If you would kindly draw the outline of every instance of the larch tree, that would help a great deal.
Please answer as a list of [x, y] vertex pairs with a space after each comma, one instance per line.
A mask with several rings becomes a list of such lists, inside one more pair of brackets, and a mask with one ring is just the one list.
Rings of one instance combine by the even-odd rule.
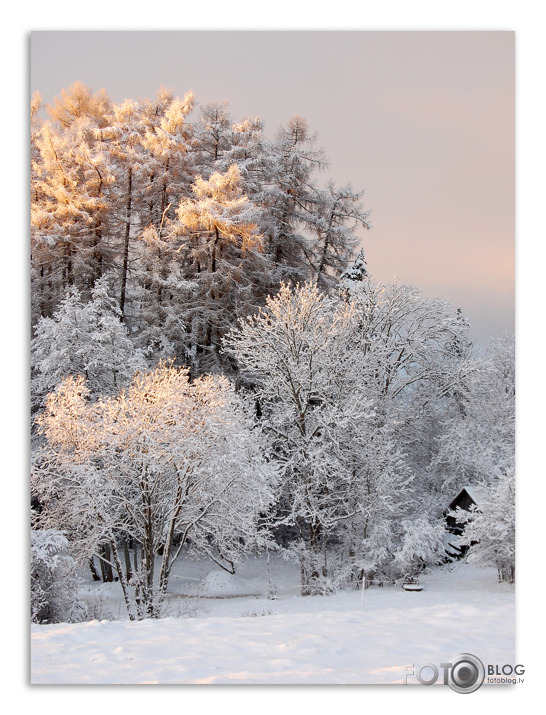
[[34, 142], [39, 152], [33, 163], [31, 215], [31, 246], [37, 309], [42, 317], [50, 314], [68, 287], [74, 285], [88, 295], [95, 282], [113, 265], [113, 247], [110, 243], [111, 221], [109, 194], [116, 178], [97, 132], [109, 122], [110, 105], [104, 93], [94, 94], [81, 83], [76, 83], [49, 107], [51, 120], [42, 124]]
[[[264, 123], [259, 116], [233, 122], [226, 103], [205, 105], [195, 121], [190, 118], [196, 103], [192, 91], [177, 99], [171, 90], [161, 89], [154, 100], [127, 100], [113, 105], [104, 91], [96, 92], [77, 82], [46, 108], [50, 121], [41, 121], [38, 98], [33, 102], [31, 135], [32, 322], [52, 316], [70, 286], [75, 285], [86, 302], [97, 279], [106, 274], [119, 296], [122, 318], [139, 347], [148, 347], [150, 360], [171, 354], [181, 361], [195, 361], [195, 352], [207, 353], [208, 363], [195, 369], [219, 368], [214, 332], [223, 333], [223, 325], [234, 321], [224, 310], [228, 303], [236, 318], [264, 304], [266, 295], [275, 293], [284, 279], [292, 284], [313, 278], [330, 285], [353, 249], [357, 225], [365, 225], [367, 214], [360, 209], [360, 195], [347, 187], [318, 189], [313, 176], [327, 164], [304, 118], [294, 117], [269, 141], [263, 137]], [[233, 216], [226, 236], [237, 234], [238, 243], [232, 240], [195, 247], [196, 225], [191, 226], [191, 247], [181, 239], [190, 204], [203, 203], [207, 191], [219, 192], [210, 182], [217, 176], [228, 177], [236, 166], [238, 188], [247, 199], [246, 222], [255, 225], [254, 235], [263, 237], [252, 249]], [[221, 313], [207, 317], [208, 333], [193, 340], [200, 298], [220, 291], [213, 284], [220, 282], [223, 299], [215, 303]], [[202, 250], [209, 251], [210, 265], [202, 266]], [[200, 238], [207, 236], [204, 219]], [[222, 256], [217, 260], [214, 249], [216, 244]], [[181, 205], [186, 212], [183, 221], [179, 215]]]
[[286, 127], [281, 127], [272, 141], [265, 144], [265, 153], [263, 162], [264, 172], [261, 189], [253, 199], [263, 212], [261, 227], [264, 238], [264, 249], [273, 263], [275, 283], [270, 292], [275, 293], [281, 281], [293, 284], [302, 283], [311, 278], [313, 259], [312, 239], [306, 231], [309, 212], [313, 205], [313, 175], [327, 166], [324, 152], [316, 146], [316, 136], [311, 134], [306, 120], [298, 115], [289, 120]]
[[178, 225], [182, 243], [179, 252], [189, 266], [188, 276], [193, 280], [194, 289], [185, 311], [188, 330], [188, 352], [196, 370], [217, 370], [220, 359], [219, 351], [222, 337], [235, 322], [239, 315], [248, 313], [262, 297], [256, 290], [261, 284], [259, 273], [264, 266], [261, 256], [262, 241], [257, 224], [259, 213], [245, 194], [240, 172], [237, 164], [232, 164], [224, 174], [215, 171], [208, 180], [198, 176], [192, 187], [193, 197], [181, 201], [177, 211]]
[[231, 130], [232, 122], [227, 102], [221, 103], [209, 103], [201, 108], [198, 121], [193, 124], [192, 151], [192, 162], [196, 173], [206, 179], [214, 172], [224, 172], [229, 167], [225, 165], [225, 156], [230, 152], [232, 144]]
[[144, 103], [142, 109], [142, 121], [145, 127], [142, 143], [147, 153], [146, 169], [148, 182], [146, 202], [146, 214], [142, 221], [145, 226], [153, 226], [161, 236], [166, 229], [168, 219], [174, 219], [177, 204], [181, 197], [187, 193], [193, 172], [189, 167], [186, 156], [189, 148], [191, 131], [187, 118], [194, 106], [195, 99], [193, 93], [189, 92], [182, 98], [175, 98], [171, 90], [163, 88], [158, 93], [156, 101]]
[[321, 287], [326, 289], [336, 284], [337, 280], [344, 271], [355, 250], [359, 240], [357, 228], [370, 228], [368, 221], [369, 212], [363, 210], [361, 199], [364, 192], [355, 193], [350, 184], [338, 188], [330, 181], [326, 189], [316, 190], [314, 198], [315, 205], [310, 213], [308, 223], [315, 237], [313, 265], [314, 278]]
[[119, 302], [122, 318], [127, 322], [126, 308], [130, 260], [132, 256], [131, 245], [141, 230], [145, 215], [144, 205], [148, 190], [147, 173], [146, 169], [149, 159], [148, 153], [143, 144], [147, 126], [143, 118], [143, 107], [141, 103], [126, 100], [120, 104], [113, 105], [109, 126], [103, 127], [97, 133], [108, 155], [116, 181], [111, 191], [112, 231], [116, 249], [116, 269], [119, 265]]
[[244, 180], [246, 190], [250, 198], [260, 190], [264, 171], [264, 164], [265, 142], [263, 136], [264, 122], [261, 117], [247, 117], [241, 121], [232, 123], [230, 128], [229, 135], [230, 144], [229, 148], [216, 163], [220, 172], [226, 171], [232, 164], [236, 163]]

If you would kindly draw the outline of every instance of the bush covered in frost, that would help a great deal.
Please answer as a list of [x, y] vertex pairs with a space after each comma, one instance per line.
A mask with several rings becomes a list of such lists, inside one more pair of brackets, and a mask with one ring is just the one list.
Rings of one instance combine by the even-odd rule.
[[31, 617], [33, 622], [38, 623], [71, 622], [81, 621], [84, 616], [84, 608], [78, 599], [78, 579], [76, 573], [76, 565], [68, 550], [68, 542], [64, 534], [60, 531], [52, 529], [31, 531]]

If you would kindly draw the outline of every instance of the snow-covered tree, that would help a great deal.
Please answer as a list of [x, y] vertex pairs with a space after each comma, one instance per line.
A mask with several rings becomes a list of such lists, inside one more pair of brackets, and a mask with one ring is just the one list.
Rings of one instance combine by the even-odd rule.
[[514, 336], [506, 334], [491, 340], [483, 355], [463, 361], [463, 369], [468, 373], [463, 410], [454, 411], [446, 422], [444, 432], [438, 437], [438, 450], [430, 467], [442, 482], [453, 494], [467, 484], [491, 483], [514, 469], [515, 465], [515, 345]]
[[227, 101], [220, 103], [213, 102], [201, 107], [198, 121], [194, 124], [191, 147], [192, 151], [192, 158], [196, 173], [207, 179], [214, 172], [224, 173], [228, 166], [219, 166], [231, 149], [231, 132], [232, 120], [230, 115]]
[[182, 550], [205, 553], [227, 569], [244, 552], [265, 542], [260, 529], [261, 515], [265, 514], [273, 497], [275, 471], [261, 456], [259, 435], [253, 430], [236, 394], [224, 378], [201, 378], [189, 383], [188, 371], [164, 364], [152, 371], [137, 374], [128, 388], [116, 396], [88, 402], [89, 392], [82, 378], [68, 378], [48, 398], [45, 412], [37, 419], [47, 442], [37, 463], [33, 488], [43, 507], [39, 517], [40, 526], [64, 529], [75, 553], [84, 561], [94, 554], [101, 559], [100, 546], [107, 543], [121, 585], [130, 618], [159, 617], [172, 566]]
[[243, 178], [247, 195], [251, 198], [261, 191], [263, 184], [264, 168], [265, 143], [263, 138], [264, 122], [261, 117], [247, 117], [241, 121], [232, 123], [230, 133], [230, 148], [216, 164], [221, 173], [225, 172], [233, 163], [237, 164]]
[[384, 423], [392, 425], [394, 441], [414, 475], [414, 493], [419, 502], [414, 508], [434, 519], [445, 509], [446, 494], [440, 495], [444, 485], [429, 468], [439, 449], [438, 441], [452, 415], [459, 412], [474, 366], [473, 362], [465, 359], [453, 346], [464, 346], [468, 327], [454, 308], [442, 299], [424, 296], [418, 288], [397, 282], [376, 282], [369, 278], [354, 280], [347, 276], [340, 282], [340, 296], [354, 304], [356, 326], [352, 348], [355, 352], [354, 362], [358, 369], [355, 379], [366, 385], [366, 389]]
[[141, 113], [144, 135], [141, 142], [146, 154], [146, 160], [144, 166], [148, 185], [144, 199], [142, 222], [143, 226], [153, 226], [161, 236], [166, 227], [168, 219], [174, 219], [177, 204], [181, 196], [187, 194], [193, 172], [188, 165], [187, 154], [191, 138], [191, 130], [188, 124], [188, 117], [194, 106], [195, 98], [193, 92], [187, 92], [183, 98], [174, 97], [173, 91], [161, 87], [154, 102], [147, 101], [142, 103]]
[[363, 410], [363, 403], [366, 398], [366, 390], [356, 390], [344, 397], [344, 410], [350, 417], [341, 433], [340, 439], [343, 457], [341, 461], [351, 485], [345, 516], [338, 531], [339, 549], [339, 579], [341, 583], [359, 583], [362, 577], [376, 579], [391, 578], [399, 575], [393, 561], [403, 535], [402, 522], [412, 516], [415, 498], [412, 491], [413, 475], [396, 443], [394, 426], [385, 422], [382, 406], [368, 397], [368, 408]]
[[127, 323], [127, 313], [126, 308], [130, 260], [134, 260], [132, 248], [137, 236], [149, 219], [149, 213], [146, 209], [149, 202], [150, 184], [149, 176], [151, 159], [144, 139], [150, 131], [149, 123], [146, 119], [148, 104], [125, 99], [121, 104], [113, 104], [108, 124], [97, 132], [117, 179], [110, 192], [110, 208], [112, 213], [111, 240], [115, 246], [116, 256], [116, 266], [120, 269], [119, 280], [120, 309], [123, 317]]
[[[450, 353], [452, 342], [466, 330], [452, 306], [441, 299], [425, 297], [417, 287], [400, 283], [396, 280], [389, 282], [375, 282], [371, 280], [354, 281], [348, 278], [341, 283], [342, 294], [348, 292], [350, 300], [354, 303], [358, 324], [355, 336], [355, 349], [362, 355], [363, 379], [380, 394], [394, 398], [408, 391], [418, 383], [435, 381], [446, 374], [446, 359]], [[449, 383], [438, 387], [445, 393], [460, 376], [449, 373]]]
[[368, 218], [369, 212], [364, 211], [361, 200], [363, 192], [355, 193], [350, 184], [338, 188], [330, 181], [327, 188], [315, 191], [314, 203], [308, 222], [315, 237], [313, 265], [314, 277], [322, 288], [327, 288], [335, 284], [339, 276], [343, 273], [359, 239], [356, 230], [360, 227], [369, 228]]
[[347, 348], [351, 332], [351, 311], [345, 305], [327, 298], [311, 283], [292, 289], [284, 284], [277, 296], [268, 298], [265, 308], [244, 320], [227, 337], [225, 346], [256, 384], [256, 396], [260, 405], [262, 425], [268, 436], [273, 457], [282, 467], [284, 490], [281, 507], [282, 519], [294, 528], [297, 536], [303, 594], [312, 592], [313, 585], [325, 568], [323, 556], [327, 540], [334, 525], [340, 516], [344, 516], [345, 486], [339, 463], [339, 455], [335, 449], [337, 431], [343, 428], [343, 410], [337, 398], [347, 369]]
[[[429, 455], [422, 462], [407, 455], [406, 421], [416, 423], [427, 414], [427, 402], [445, 399], [467, 374], [452, 357], [451, 344], [462, 328], [454, 310], [441, 300], [425, 298], [414, 287], [344, 279], [339, 293], [324, 295], [312, 284], [292, 289], [285, 285], [263, 310], [244, 321], [227, 336], [226, 347], [236, 358], [243, 374], [254, 380], [263, 427], [269, 436], [271, 454], [283, 467], [285, 491], [282, 504], [284, 523], [294, 525], [292, 549], [301, 562], [303, 592], [311, 592], [319, 581], [339, 569], [341, 579], [399, 575], [401, 559], [394, 560], [406, 535], [401, 522], [410, 524], [415, 513], [424, 503], [423, 517], [433, 533], [436, 514], [427, 500]], [[341, 566], [327, 565], [328, 550], [335, 542]], [[427, 386], [420, 400], [418, 387]]]
[[111, 103], [104, 91], [96, 92], [77, 82], [46, 108], [50, 120], [41, 121], [39, 96], [32, 101], [31, 149], [32, 317], [33, 328], [41, 317], [52, 317], [70, 287], [76, 287], [87, 302], [94, 284], [102, 276], [108, 274], [112, 292], [118, 297], [123, 321], [136, 345], [148, 349], [150, 361], [168, 356], [192, 365], [192, 375], [212, 370], [232, 373], [232, 365], [221, 360], [217, 349], [222, 336], [239, 318], [264, 305], [266, 295], [276, 293], [283, 279], [291, 284], [317, 278], [322, 285], [330, 285], [346, 263], [355, 245], [357, 225], [366, 225], [366, 214], [360, 207], [360, 193], [328, 183], [323, 190], [315, 183], [315, 174], [327, 165], [323, 154], [303, 117], [293, 117], [270, 141], [264, 138], [264, 121], [256, 116], [233, 122], [226, 103], [205, 105], [196, 121], [190, 118], [196, 103], [192, 91], [179, 98], [163, 87], [155, 98]]
[[85, 616], [85, 609], [78, 597], [78, 588], [79, 582], [76, 572], [76, 563], [70, 554], [68, 541], [62, 532], [54, 529], [31, 530], [31, 558], [30, 569], [31, 591], [30, 601], [31, 609], [31, 621], [38, 623], [77, 622]]
[[511, 468], [500, 475], [488, 486], [482, 486], [481, 493], [483, 497], [479, 506], [467, 511], [457, 508], [452, 514], [465, 528], [458, 544], [468, 546], [467, 558], [469, 562], [484, 566], [495, 566], [498, 571], [499, 581], [507, 581], [513, 584], [515, 577], [515, 469]]
[[361, 281], [368, 277], [367, 262], [365, 258], [365, 254], [364, 249], [361, 248], [353, 263], [344, 270], [340, 277], [341, 282], [348, 280], [353, 281]]
[[113, 266], [113, 255], [109, 237], [112, 227], [111, 218], [110, 190], [116, 179], [107, 153], [100, 139], [100, 129], [109, 123], [111, 107], [105, 93], [94, 93], [82, 83], [76, 83], [49, 108], [51, 120], [42, 124], [35, 138], [38, 154], [33, 162], [31, 214], [31, 245], [35, 298], [34, 303], [41, 316], [49, 316], [68, 287], [74, 285], [84, 292], [86, 298], [94, 282]]
[[134, 347], [128, 336], [126, 327], [120, 322], [121, 314], [117, 302], [109, 296], [107, 288], [107, 277], [95, 283], [89, 302], [83, 302], [79, 290], [75, 287], [71, 288], [52, 317], [39, 319], [31, 346], [33, 375], [31, 385], [33, 403], [36, 408], [42, 406], [45, 395], [54, 389], [68, 375], [82, 375], [88, 380], [89, 390], [94, 396], [115, 391], [129, 383], [135, 371], [144, 367], [143, 356]]
[[132, 340], [146, 355], [151, 366], [161, 359], [179, 358], [183, 362], [187, 362], [184, 348], [191, 327], [188, 323], [186, 312], [196, 287], [187, 269], [186, 262], [180, 252], [180, 242], [170, 235], [163, 236], [154, 226], [150, 225], [141, 232], [135, 245], [133, 257], [134, 261], [132, 290], [133, 302], [138, 308], [132, 311], [130, 322], [132, 329]]
[[236, 164], [232, 164], [224, 174], [216, 172], [207, 180], [198, 176], [192, 188], [195, 195], [195, 199], [183, 199], [178, 208], [178, 219], [189, 235], [197, 239], [196, 245], [193, 249], [193, 254], [201, 269], [207, 269], [211, 273], [216, 273], [223, 243], [232, 243], [238, 245], [243, 251], [255, 248], [260, 242], [256, 222], [256, 211], [242, 191], [240, 170]]
[[264, 237], [264, 249], [276, 268], [270, 292], [277, 292], [280, 280], [293, 284], [302, 283], [312, 277], [313, 255], [313, 241], [306, 229], [310, 211], [314, 204], [312, 180], [314, 173], [325, 168], [326, 160], [323, 151], [316, 147], [316, 136], [311, 134], [307, 121], [298, 115], [288, 121], [287, 126], [279, 129], [273, 141], [264, 144], [263, 175], [260, 190], [251, 198], [263, 211], [260, 229]]
[[412, 518], [403, 520], [400, 525], [401, 527], [402, 537], [395, 552], [392, 567], [396, 574], [411, 578], [415, 578], [424, 567], [441, 563], [445, 556], [445, 525], [440, 519], [434, 522], [424, 517], [414, 515]]
[[193, 287], [182, 309], [188, 330], [188, 350], [197, 372], [218, 370], [221, 338], [234, 323], [239, 315], [249, 313], [262, 299], [260, 288], [264, 262], [261, 257], [262, 243], [257, 224], [259, 213], [244, 193], [242, 177], [237, 164], [232, 164], [225, 173], [214, 172], [207, 180], [198, 176], [192, 187], [193, 197], [182, 200], [177, 211], [179, 229], [182, 233], [182, 244], [178, 252], [189, 265], [186, 273], [191, 279]]

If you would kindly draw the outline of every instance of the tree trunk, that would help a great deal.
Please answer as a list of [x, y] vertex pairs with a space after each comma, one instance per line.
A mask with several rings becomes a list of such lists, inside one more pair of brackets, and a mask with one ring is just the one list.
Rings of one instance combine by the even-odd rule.
[[101, 578], [98, 573], [95, 566], [93, 557], [90, 557], [89, 561], [89, 565], [91, 572], [93, 580], [94, 581], [99, 581], [102, 579]]
[[129, 546], [126, 538], [124, 536], [123, 541], [123, 548], [127, 582], [130, 582], [132, 575], [131, 563], [129, 550]]
[[130, 231], [130, 222], [132, 206], [132, 168], [129, 168], [128, 175], [128, 179], [126, 213], [126, 223], [124, 240], [121, 284], [120, 305], [122, 320], [123, 321], [125, 317], [125, 312], [126, 291], [128, 266]]
[[110, 549], [108, 544], [101, 544], [99, 547], [100, 569], [101, 567], [102, 578], [104, 582], [114, 582], [112, 567], [110, 561]]
[[220, 240], [220, 235], [219, 231], [217, 227], [215, 227], [215, 236], [212, 247], [211, 254], [211, 273], [215, 273], [217, 268], [217, 248], [219, 244]]
[[[122, 566], [116, 546], [113, 539], [111, 542], [111, 549], [116, 569], [118, 573], [119, 581], [121, 585], [128, 614], [130, 620], [135, 620], [135, 616], [130, 599], [126, 581], [124, 575]], [[110, 550], [110, 545], [107, 549]]]

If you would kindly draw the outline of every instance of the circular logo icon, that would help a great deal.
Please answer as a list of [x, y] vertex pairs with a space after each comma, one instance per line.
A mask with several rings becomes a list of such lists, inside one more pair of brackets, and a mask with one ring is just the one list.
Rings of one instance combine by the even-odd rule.
[[482, 685], [485, 675], [485, 669], [483, 663], [476, 656], [466, 653], [455, 655], [450, 661], [452, 667], [449, 671], [448, 682], [449, 686], [455, 691], [459, 693], [470, 693], [475, 691]]

